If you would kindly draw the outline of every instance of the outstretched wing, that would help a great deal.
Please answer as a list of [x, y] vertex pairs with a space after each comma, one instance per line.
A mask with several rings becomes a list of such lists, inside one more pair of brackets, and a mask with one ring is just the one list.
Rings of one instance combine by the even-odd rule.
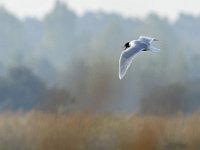
[[128, 69], [129, 68], [134, 57], [137, 53], [147, 48], [147, 46], [145, 44], [141, 43], [134, 43], [134, 45], [133, 45], [129, 48], [122, 52], [119, 60], [119, 78], [122, 79], [125, 75]]

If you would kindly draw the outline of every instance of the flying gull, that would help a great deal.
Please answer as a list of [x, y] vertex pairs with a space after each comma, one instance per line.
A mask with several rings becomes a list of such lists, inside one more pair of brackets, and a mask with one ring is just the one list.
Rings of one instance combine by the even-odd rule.
[[161, 50], [159, 49], [154, 47], [150, 44], [154, 41], [158, 41], [157, 39], [150, 37], [145, 36], [141, 36], [136, 40], [135, 40], [125, 43], [124, 48], [124, 50], [121, 54], [119, 61], [119, 76], [120, 80], [124, 77], [127, 71], [130, 66], [133, 59], [136, 54], [141, 51], [148, 51], [157, 52]]

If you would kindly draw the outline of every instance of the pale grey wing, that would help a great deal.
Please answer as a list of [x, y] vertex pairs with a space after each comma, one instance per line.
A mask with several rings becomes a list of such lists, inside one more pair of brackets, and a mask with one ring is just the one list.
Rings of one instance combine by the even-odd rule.
[[129, 68], [134, 57], [137, 53], [147, 48], [147, 46], [146, 45], [141, 43], [142, 44], [136, 44], [132, 47], [131, 47], [126, 50], [122, 52], [119, 60], [119, 78], [122, 79], [125, 75], [128, 69]]

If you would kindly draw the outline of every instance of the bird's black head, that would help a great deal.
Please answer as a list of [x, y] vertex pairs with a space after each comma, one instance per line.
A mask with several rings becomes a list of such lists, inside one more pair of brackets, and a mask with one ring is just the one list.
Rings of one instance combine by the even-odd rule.
[[130, 47], [130, 42], [128, 42], [124, 44], [124, 50]]

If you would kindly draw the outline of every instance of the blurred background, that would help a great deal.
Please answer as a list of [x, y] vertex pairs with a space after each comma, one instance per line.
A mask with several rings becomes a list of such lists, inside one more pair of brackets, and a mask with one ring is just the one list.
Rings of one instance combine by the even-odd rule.
[[[81, 1], [77, 0], [45, 0], [44, 2], [37, 0], [33, 1], [21, 0], [0, 0], [0, 86], [0, 111], [3, 112], [9, 110], [16, 111], [20, 110], [25, 111], [38, 110], [46, 112], [62, 112], [64, 113], [78, 111], [113, 112], [139, 112], [145, 114], [151, 114], [170, 115], [178, 112], [189, 113], [196, 111], [200, 105], [200, 45], [199, 41], [200, 37], [200, 9], [196, 8], [200, 2], [194, 0], [190, 2], [183, 3], [177, 0], [176, 2], [162, 0], [157, 3], [150, 1], [135, 1], [127, 0], [122, 2], [118, 0], [110, 0], [106, 1], [90, 0]], [[137, 38], [141, 35], [146, 35], [159, 39], [155, 46], [161, 49], [160, 53], [143, 52], [138, 54], [123, 80], [120, 81], [118, 77], [118, 60], [124, 43]]]
[[[200, 7], [200, 2], [196, 0], [185, 1], [179, 0], [161, 0], [157, 1], [149, 0], [57, 0], [0, 0], [0, 150], [7, 150], [170, 150], [184, 149], [195, 150], [200, 149], [200, 67]], [[146, 35], [160, 40], [152, 44], [162, 50], [158, 53], [142, 52], [137, 55], [123, 80], [118, 79], [118, 61], [125, 42], [136, 39], [141, 35]]]

